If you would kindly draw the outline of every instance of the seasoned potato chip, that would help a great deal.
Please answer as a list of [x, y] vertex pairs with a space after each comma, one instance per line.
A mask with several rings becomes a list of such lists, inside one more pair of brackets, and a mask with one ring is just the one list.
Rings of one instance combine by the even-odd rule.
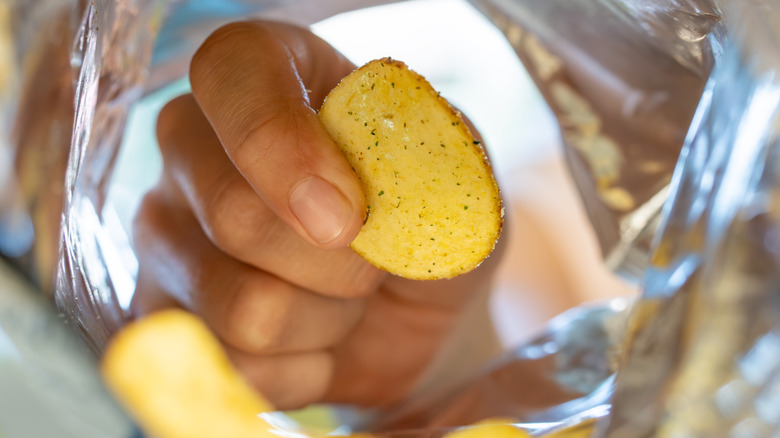
[[198, 318], [182, 310], [165, 310], [151, 315], [128, 325], [116, 335], [107, 349], [101, 362], [101, 372], [107, 385], [121, 403], [147, 433], [156, 438], [208, 438], [221, 437], [242, 438], [279, 437], [273, 431], [273, 427], [257, 414], [274, 410], [273, 406], [265, 400], [248, 385], [233, 367], [216, 338]]
[[502, 224], [502, 209], [499, 190], [483, 148], [475, 139], [459, 114], [433, 88], [423, 77], [407, 68], [402, 62], [386, 58], [370, 62], [345, 78], [327, 96], [319, 113], [321, 121], [348, 159], [361, 181], [368, 206], [367, 219], [361, 231], [350, 246], [375, 266], [400, 276], [413, 279], [449, 278], [472, 270], [490, 254], [498, 238]]

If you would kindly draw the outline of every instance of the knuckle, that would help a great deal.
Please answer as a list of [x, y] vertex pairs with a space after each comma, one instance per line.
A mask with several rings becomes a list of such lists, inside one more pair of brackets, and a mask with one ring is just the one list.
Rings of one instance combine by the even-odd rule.
[[229, 182], [217, 185], [215, 190], [206, 197], [203, 216], [204, 226], [211, 241], [224, 252], [232, 256], [243, 259], [255, 244], [265, 231], [267, 227], [263, 226], [265, 214], [263, 206], [249, 186], [243, 181], [232, 175]]
[[157, 117], [156, 132], [157, 140], [161, 148], [163, 148], [169, 143], [171, 139], [175, 139], [175, 132], [176, 128], [179, 123], [179, 112], [176, 110], [177, 106], [176, 99], [167, 103], [161, 110]]
[[239, 210], [235, 192], [234, 190], [224, 189], [211, 196], [206, 202], [204, 208], [204, 227], [211, 240], [214, 244], [225, 252], [231, 253], [235, 250], [239, 240], [237, 236], [239, 230], [235, 223], [237, 220], [234, 214]]
[[142, 199], [132, 221], [132, 234], [134, 249], [136, 252], [140, 262], [142, 262], [147, 258], [156, 258], [156, 253], [155, 249], [159, 244], [159, 242], [165, 240], [168, 236], [167, 230], [170, 226], [171, 217], [176, 213], [175, 209], [158, 188], [154, 188], [146, 193]]
[[167, 150], [181, 138], [182, 129], [192, 124], [192, 120], [186, 119], [191, 115], [193, 107], [196, 106], [190, 93], [177, 97], [165, 104], [157, 116], [156, 129], [156, 138], [161, 152], [165, 154]]
[[[266, 101], [247, 100], [247, 104], [242, 108], [237, 106], [230, 109], [242, 116], [234, 119], [225, 129], [227, 134], [232, 140], [225, 145], [228, 153], [239, 166], [247, 168], [264, 168], [266, 163], [273, 157], [278, 156], [283, 149], [285, 156], [295, 152], [298, 148], [291, 146], [302, 143], [301, 137], [307, 130], [305, 123], [307, 117], [311, 117], [311, 110], [297, 98], [283, 95], [273, 96], [267, 94], [261, 97]], [[284, 149], [280, 144], [285, 144]]]
[[136, 240], [146, 236], [151, 233], [151, 229], [158, 211], [163, 204], [160, 199], [159, 194], [153, 190], [143, 196], [140, 203], [137, 211], [133, 219], [133, 236]]
[[223, 335], [226, 341], [235, 347], [247, 352], [255, 354], [269, 352], [283, 347], [293, 313], [293, 300], [291, 292], [282, 288], [270, 290], [266, 281], [255, 281], [250, 278], [241, 283], [227, 310], [226, 321]]

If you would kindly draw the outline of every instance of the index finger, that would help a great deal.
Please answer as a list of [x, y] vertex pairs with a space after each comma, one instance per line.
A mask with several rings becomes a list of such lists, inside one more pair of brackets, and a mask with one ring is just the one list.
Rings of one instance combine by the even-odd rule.
[[345, 75], [353, 69], [352, 64], [322, 40], [305, 30], [289, 25], [265, 22], [242, 22], [228, 25], [218, 30], [208, 38], [193, 58], [190, 71], [193, 94], [218, 136], [228, 156], [254, 190], [277, 215], [310, 243], [323, 248], [335, 248], [347, 245], [360, 230], [365, 212], [365, 202], [360, 185], [350, 166], [317, 118], [315, 111], [328, 91]]

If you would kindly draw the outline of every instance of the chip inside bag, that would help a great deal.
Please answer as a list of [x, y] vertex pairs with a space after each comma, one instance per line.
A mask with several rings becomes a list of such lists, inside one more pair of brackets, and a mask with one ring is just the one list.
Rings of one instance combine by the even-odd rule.
[[385, 58], [367, 63], [343, 79], [327, 96], [319, 113], [320, 119], [347, 158], [361, 182], [367, 202], [366, 222], [350, 247], [374, 265], [394, 274], [413, 279], [449, 278], [473, 270], [491, 253], [501, 231], [503, 213], [500, 193], [485, 151], [479, 140], [475, 139], [464, 119], [424, 78], [399, 61]]

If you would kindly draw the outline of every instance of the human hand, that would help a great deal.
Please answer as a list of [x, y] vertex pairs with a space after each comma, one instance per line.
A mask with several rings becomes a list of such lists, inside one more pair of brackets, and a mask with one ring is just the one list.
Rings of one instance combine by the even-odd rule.
[[193, 92], [168, 103], [159, 116], [157, 133], [165, 169], [158, 185], [145, 197], [136, 220], [135, 241], [140, 267], [131, 313], [137, 317], [163, 307], [181, 306], [201, 316], [223, 343], [235, 366], [279, 408], [289, 409], [320, 401], [353, 403], [370, 406], [387, 406], [403, 399], [413, 391], [436, 386], [447, 367], [449, 381], [457, 375], [453, 368], [466, 372], [497, 352], [498, 344], [491, 329], [485, 303], [500, 249], [476, 270], [450, 280], [413, 281], [395, 277], [370, 265], [347, 246], [359, 231], [366, 211], [360, 184], [349, 165], [319, 121], [315, 112], [328, 92], [355, 67], [329, 45], [304, 29], [272, 22], [243, 22], [226, 26], [211, 35], [193, 58], [190, 75]]

